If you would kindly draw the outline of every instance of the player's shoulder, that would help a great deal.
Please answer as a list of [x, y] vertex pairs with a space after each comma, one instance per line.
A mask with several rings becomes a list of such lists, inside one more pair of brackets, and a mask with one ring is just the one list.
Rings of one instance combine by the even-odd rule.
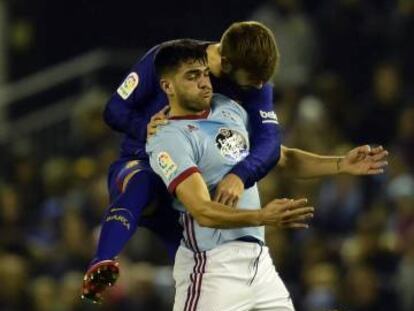
[[214, 93], [212, 99], [212, 108], [225, 107], [229, 106], [229, 107], [234, 104], [237, 104], [233, 99], [229, 98], [229, 97], [219, 93]]
[[244, 114], [245, 112], [244, 108], [238, 103], [232, 99], [222, 94], [216, 93], [214, 93], [212, 100], [212, 109], [215, 110], [226, 110], [234, 112], [240, 114]]
[[148, 143], [155, 144], [168, 142], [172, 142], [184, 139], [185, 141], [189, 135], [187, 131], [185, 129], [185, 125], [182, 121], [178, 120], [171, 120], [165, 125], [160, 126], [157, 132], [148, 142]]

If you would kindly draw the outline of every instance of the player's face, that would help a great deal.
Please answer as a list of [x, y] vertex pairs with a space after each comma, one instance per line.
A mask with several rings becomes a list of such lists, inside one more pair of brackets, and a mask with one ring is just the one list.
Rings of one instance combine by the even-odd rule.
[[191, 111], [198, 112], [206, 109], [210, 107], [212, 95], [212, 87], [209, 75], [209, 69], [205, 63], [197, 61], [183, 63], [177, 71], [174, 77], [174, 88], [176, 95], [178, 104], [184, 108]]
[[234, 70], [231, 72], [229, 74], [230, 79], [237, 83], [240, 88], [245, 89], [252, 89], [250, 88], [261, 89], [263, 86], [263, 81], [255, 81], [249, 78], [249, 75], [247, 71], [243, 69], [236, 69], [238, 70]]

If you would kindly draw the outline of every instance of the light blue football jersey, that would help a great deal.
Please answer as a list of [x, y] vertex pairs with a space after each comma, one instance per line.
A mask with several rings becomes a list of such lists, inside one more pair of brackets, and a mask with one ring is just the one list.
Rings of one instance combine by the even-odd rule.
[[[148, 140], [146, 147], [150, 160], [151, 167], [161, 177], [172, 194], [179, 183], [196, 171], [200, 172], [204, 179], [212, 196], [217, 185], [232, 168], [237, 163], [244, 159], [249, 154], [249, 142], [247, 128], [248, 116], [244, 109], [238, 104], [229, 98], [219, 94], [214, 94], [212, 99], [211, 108], [202, 115], [175, 118], [171, 118], [168, 124], [162, 127], [155, 136]], [[217, 229], [202, 227], [195, 221], [178, 199], [174, 199], [173, 207], [182, 213], [180, 220], [184, 230], [183, 235], [183, 244], [194, 251], [206, 251], [224, 243], [248, 236], [254, 237], [264, 242], [264, 227], [250, 227], [234, 229]], [[238, 209], [260, 209], [261, 205], [257, 185], [245, 190], [237, 205]]]

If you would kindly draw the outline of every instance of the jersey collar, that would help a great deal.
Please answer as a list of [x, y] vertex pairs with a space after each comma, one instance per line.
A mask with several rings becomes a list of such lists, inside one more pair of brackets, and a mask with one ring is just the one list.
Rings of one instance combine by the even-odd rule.
[[202, 112], [198, 114], [187, 115], [179, 116], [174, 116], [168, 118], [171, 120], [191, 120], [202, 119], [206, 119], [208, 116], [210, 112], [210, 109], [207, 109]]

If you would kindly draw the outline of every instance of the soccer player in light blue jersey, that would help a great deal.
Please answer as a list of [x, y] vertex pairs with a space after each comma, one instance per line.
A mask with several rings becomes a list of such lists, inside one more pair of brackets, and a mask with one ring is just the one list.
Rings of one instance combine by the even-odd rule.
[[300, 227], [306, 227], [306, 222], [313, 214], [313, 208], [305, 206], [307, 200], [293, 200], [291, 204], [286, 204], [286, 200], [276, 200], [261, 209], [257, 185], [246, 189], [237, 204], [237, 208], [232, 208], [211, 200], [211, 196], [220, 180], [239, 162], [249, 154], [248, 117], [246, 111], [237, 103], [222, 95], [212, 93], [205, 51], [187, 40], [163, 45], [155, 58], [156, 69], [161, 79], [161, 85], [169, 100], [170, 108], [169, 116], [170, 122], [148, 141], [146, 148], [152, 168], [162, 179], [170, 192], [177, 197], [172, 206], [181, 213], [180, 223], [183, 227], [182, 243], [177, 252], [174, 268], [176, 291], [174, 310], [294, 310], [289, 294], [274, 267], [267, 248], [264, 244], [264, 225]]
[[[208, 71], [205, 50], [185, 40], [162, 44], [155, 58], [155, 64], [162, 88], [168, 98], [170, 106], [169, 123], [148, 141], [146, 150], [150, 158], [151, 167], [160, 176], [170, 192], [177, 197], [172, 206], [181, 213], [180, 222], [183, 228], [183, 239], [175, 259], [174, 276], [176, 283], [176, 296], [174, 310], [294, 310], [287, 290], [276, 272], [264, 243], [264, 225], [299, 228], [307, 227], [306, 222], [312, 215], [313, 209], [305, 206], [307, 200], [275, 200], [261, 209], [256, 185], [245, 190], [235, 209], [213, 201], [211, 197], [220, 181], [232, 168], [249, 154], [248, 118], [244, 109], [229, 98], [218, 94], [213, 96]], [[298, 150], [283, 147], [281, 160], [278, 166], [289, 171], [302, 170], [304, 177], [329, 175], [342, 172], [358, 175], [380, 173], [386, 164], [383, 160], [387, 153], [379, 147], [369, 151], [369, 146], [361, 146], [352, 150], [344, 157], [325, 157]]]

